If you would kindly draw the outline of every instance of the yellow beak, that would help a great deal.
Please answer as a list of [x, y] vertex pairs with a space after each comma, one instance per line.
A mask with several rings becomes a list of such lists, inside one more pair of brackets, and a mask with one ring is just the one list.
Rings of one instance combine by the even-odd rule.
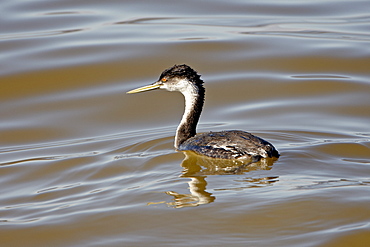
[[156, 82], [156, 83], [141, 87], [132, 90], [127, 92], [127, 94], [130, 94], [142, 92], [151, 90], [158, 89], [161, 85]]

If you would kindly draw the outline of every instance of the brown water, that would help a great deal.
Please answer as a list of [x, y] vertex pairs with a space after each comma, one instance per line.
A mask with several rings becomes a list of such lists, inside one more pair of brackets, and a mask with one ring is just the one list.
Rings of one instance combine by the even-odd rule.
[[[1, 4], [0, 61], [0, 177], [0, 246], [319, 246], [370, 246], [370, 1], [323, 0], [319, 1], [189, 1], [21, 1], [3, 0]], [[205, 81], [207, 96], [198, 131], [240, 129], [252, 132], [272, 142], [282, 154], [278, 160], [257, 163], [235, 173], [214, 169], [221, 164], [176, 152], [173, 147], [174, 133], [183, 111], [183, 98], [180, 94], [161, 91], [126, 96], [126, 91], [155, 81], [164, 68], [184, 62], [197, 69]]]

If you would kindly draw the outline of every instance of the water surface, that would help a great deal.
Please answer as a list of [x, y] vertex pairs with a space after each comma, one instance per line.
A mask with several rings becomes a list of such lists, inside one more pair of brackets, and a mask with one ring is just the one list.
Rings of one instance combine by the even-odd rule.
[[[0, 127], [0, 239], [4, 246], [361, 246], [370, 245], [370, 128], [370, 18], [368, 1], [230, 1], [226, 2], [170, 1], [14, 1], [6, 0], [1, 4], [2, 21], [0, 39], [0, 112], [1, 116]], [[240, 170], [214, 169], [224, 164], [176, 152], [173, 147], [174, 134], [183, 110], [183, 98], [180, 94], [158, 91], [132, 95], [124, 94], [129, 90], [155, 81], [163, 70], [173, 65], [187, 63], [201, 74], [206, 86], [206, 103], [198, 128], [199, 132], [233, 129], [247, 130], [272, 142], [282, 155], [278, 160], [255, 163]]]

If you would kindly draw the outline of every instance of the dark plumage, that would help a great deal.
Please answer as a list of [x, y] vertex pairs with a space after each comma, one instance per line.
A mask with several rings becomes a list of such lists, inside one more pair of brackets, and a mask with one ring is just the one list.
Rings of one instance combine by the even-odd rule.
[[185, 96], [185, 111], [177, 130], [175, 140], [175, 148], [182, 151], [186, 151], [190, 150], [202, 155], [214, 158], [225, 159], [255, 159], [274, 157], [279, 157], [279, 154], [272, 144], [262, 139], [247, 132], [236, 130], [196, 134], [196, 128], [203, 107], [205, 95], [205, 90], [203, 86], [203, 82], [198, 73], [187, 65], [176, 65], [162, 72], [158, 81], [150, 85], [129, 91], [128, 93], [136, 93], [159, 88], [171, 91], [179, 91]]
[[210, 157], [226, 159], [234, 159], [245, 158], [245, 156], [254, 158], [279, 157], [278, 153], [270, 143], [262, 139], [247, 132], [236, 130], [229, 130], [231, 131], [212, 132], [195, 135], [196, 136], [190, 138], [181, 144], [179, 150], [191, 150]]

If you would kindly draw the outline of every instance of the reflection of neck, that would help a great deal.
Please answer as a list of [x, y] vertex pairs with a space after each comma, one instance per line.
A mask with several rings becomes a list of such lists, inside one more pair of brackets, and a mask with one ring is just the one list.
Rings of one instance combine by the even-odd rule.
[[176, 132], [175, 143], [175, 148], [179, 148], [182, 143], [188, 139], [196, 135], [196, 127], [200, 117], [204, 102], [205, 92], [203, 86], [197, 86], [193, 84], [189, 84], [189, 85], [186, 89], [186, 91], [182, 92], [185, 98], [185, 110], [180, 123], [178, 127]]
[[[216, 198], [210, 193], [206, 191], [207, 182], [206, 180], [207, 176], [200, 175], [202, 168], [199, 166], [197, 161], [198, 157], [193, 155], [186, 152], [182, 152], [186, 155], [181, 165], [184, 169], [181, 177], [189, 178], [192, 180], [188, 182], [191, 195], [191, 197], [193, 200], [192, 206], [199, 206], [197, 205], [212, 203]], [[182, 206], [189, 206], [189, 200], [184, 200]], [[188, 199], [188, 197], [184, 197], [184, 199]]]
[[212, 202], [216, 199], [212, 196], [211, 197], [212, 194], [206, 191], [206, 187], [207, 183], [205, 179], [205, 177], [190, 177], [192, 181], [188, 182], [191, 195], [195, 198], [197, 198], [197, 204], [199, 205], [203, 204], [207, 204]]

